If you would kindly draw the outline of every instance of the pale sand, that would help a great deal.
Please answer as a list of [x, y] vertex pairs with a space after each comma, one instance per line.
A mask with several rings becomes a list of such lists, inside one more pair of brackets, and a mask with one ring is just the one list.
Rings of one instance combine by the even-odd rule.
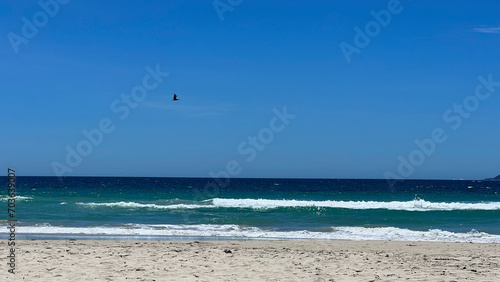
[[1, 263], [1, 281], [217, 281], [400, 281], [408, 279], [412, 281], [500, 281], [500, 244], [364, 241], [161, 241], [16, 241], [17, 274], [13, 275], [7, 272], [6, 261], [7, 242], [3, 239], [0, 245], [2, 250]]

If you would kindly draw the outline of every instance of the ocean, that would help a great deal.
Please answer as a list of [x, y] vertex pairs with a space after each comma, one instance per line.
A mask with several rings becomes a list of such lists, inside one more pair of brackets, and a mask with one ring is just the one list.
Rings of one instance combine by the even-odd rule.
[[[205, 178], [147, 178], [125, 177], [67, 177], [60, 180], [56, 177], [16, 177], [16, 239], [102, 239], [125, 240], [198, 240], [299, 239], [330, 240], [395, 240], [500, 243], [500, 181], [430, 180], [405, 180], [391, 188], [385, 180], [339, 179], [227, 179], [217, 180]], [[4, 206], [3, 226], [7, 226], [7, 215], [8, 196], [6, 187], [0, 194], [0, 205]], [[0, 239], [7, 239], [9, 235], [7, 228], [1, 228]], [[7, 184], [7, 177], [1, 177], [0, 181]]]

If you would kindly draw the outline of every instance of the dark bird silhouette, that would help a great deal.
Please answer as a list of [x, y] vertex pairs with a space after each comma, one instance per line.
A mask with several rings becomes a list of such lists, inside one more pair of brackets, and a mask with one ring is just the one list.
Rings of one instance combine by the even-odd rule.
[[180, 99], [178, 99], [176, 94], [174, 92], [173, 101], [177, 101]]

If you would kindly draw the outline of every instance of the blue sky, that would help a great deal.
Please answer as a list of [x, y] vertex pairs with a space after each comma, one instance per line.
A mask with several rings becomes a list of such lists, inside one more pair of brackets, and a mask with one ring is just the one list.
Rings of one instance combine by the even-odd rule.
[[[499, 82], [500, 6], [497, 1], [482, 1], [480, 5], [465, 1], [228, 1], [217, 1], [218, 13], [212, 1], [55, 1], [41, 0], [49, 6], [47, 13], [37, 1], [3, 1], [0, 5], [0, 55], [2, 62], [0, 69], [2, 101], [0, 150], [2, 167], [15, 167], [20, 175], [56, 175], [55, 163], [68, 167], [65, 176], [111, 176], [208, 177], [210, 172], [224, 171], [229, 162], [236, 161], [240, 168], [235, 177], [383, 178], [388, 171], [403, 178], [480, 179], [500, 174], [500, 133], [498, 126], [500, 103], [500, 86], [485, 99], [474, 99], [479, 75]], [[111, 104], [142, 84], [148, 67], [170, 73], [122, 120]], [[272, 110], [285, 108], [295, 117], [260, 150], [251, 161], [237, 147], [268, 127], [275, 114]], [[104, 118], [111, 120], [113, 128], [75, 167], [67, 164], [68, 147], [75, 149], [80, 142], [87, 140], [82, 131], [96, 129]], [[349, 64], [340, 46], [342, 42], [355, 47], [356, 26], [362, 31], [375, 20], [372, 13], [389, 10], [388, 6], [396, 5], [399, 12], [391, 15], [390, 22], [373, 31], [368, 44], [351, 55]], [[426, 154], [414, 142], [431, 138], [435, 128], [441, 128], [447, 138]], [[455, 129], [458, 113], [453, 112], [445, 119], [443, 114], [455, 105], [462, 105], [468, 96], [468, 117]], [[24, 17], [31, 24], [38, 20], [37, 32], [26, 33]], [[413, 168], [401, 171], [403, 157]], [[179, 95], [180, 101], [171, 101], [174, 92]]]

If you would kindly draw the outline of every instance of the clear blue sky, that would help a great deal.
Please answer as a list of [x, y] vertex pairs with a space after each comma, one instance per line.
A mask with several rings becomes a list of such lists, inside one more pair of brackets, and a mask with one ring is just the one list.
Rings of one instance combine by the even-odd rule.
[[[67, 146], [74, 148], [85, 138], [81, 131], [97, 128], [102, 118], [110, 118], [115, 130], [109, 134], [65, 176], [185, 176], [208, 177], [210, 172], [222, 171], [231, 160], [238, 161], [241, 171], [237, 177], [383, 178], [386, 171], [397, 172], [401, 156], [406, 159], [417, 148], [413, 140], [431, 138], [434, 128], [442, 128], [447, 138], [409, 174], [408, 178], [480, 179], [500, 174], [500, 86], [486, 99], [481, 100], [456, 129], [458, 113], [453, 112], [446, 121], [442, 114], [475, 93], [479, 75], [500, 82], [500, 3], [496, 1], [400, 1], [399, 12], [391, 15], [391, 20], [377, 32], [368, 44], [351, 55], [349, 64], [340, 47], [342, 42], [355, 46], [355, 26], [364, 31], [367, 24], [374, 20], [371, 11], [387, 10], [389, 1], [242, 1], [220, 17], [212, 1], [73, 1], [49, 7], [52, 17], [35, 1], [1, 1], [0, 6], [0, 58], [1, 101], [0, 146], [2, 168], [16, 167], [19, 175], [54, 175], [53, 162], [66, 165]], [[157, 67], [168, 74], [125, 119], [111, 109], [112, 102], [142, 83], [147, 67]], [[248, 162], [249, 154], [238, 153], [238, 145], [268, 126], [275, 108], [282, 110], [284, 106], [295, 118]], [[40, 26], [32, 38], [23, 37], [23, 17], [32, 23], [35, 17]], [[12, 34], [25, 38], [22, 43], [11, 44]], [[173, 92], [179, 95], [180, 101], [172, 102]]]

